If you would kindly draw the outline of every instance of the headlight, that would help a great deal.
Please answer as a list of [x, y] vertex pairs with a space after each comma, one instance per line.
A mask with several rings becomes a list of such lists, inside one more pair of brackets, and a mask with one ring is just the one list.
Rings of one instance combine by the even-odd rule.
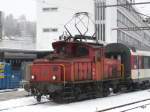
[[56, 76], [54, 74], [52, 77], [53, 80], [56, 80]]
[[31, 77], [32, 80], [36, 78], [35, 77], [33, 74]]
[[13, 74], [12, 76], [13, 80], [15, 77]]

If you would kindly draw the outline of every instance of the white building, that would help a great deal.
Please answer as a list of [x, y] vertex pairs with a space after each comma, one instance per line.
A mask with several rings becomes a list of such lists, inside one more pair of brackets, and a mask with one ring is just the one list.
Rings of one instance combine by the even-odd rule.
[[94, 10], [94, 5], [93, 0], [37, 0], [37, 17], [38, 15], [37, 24], [37, 41], [36, 39], [37, 45], [37, 49], [52, 49], [51, 43], [54, 41], [58, 40], [60, 35], [62, 35], [62, 34], [64, 30], [64, 25], [71, 19], [74, 14], [74, 13], [79, 12], [88, 12], [92, 14], [93, 14]]
[[[62, 34], [64, 30], [64, 26], [72, 17], [74, 13], [81, 12], [88, 12], [92, 17], [96, 24], [91, 26], [91, 30], [95, 30], [97, 39], [100, 40], [104, 41], [107, 43], [112, 43], [116, 42], [123, 43], [131, 47], [133, 47], [145, 49], [149, 49], [150, 47], [150, 31], [147, 30], [127, 31], [119, 29], [119, 30], [115, 28], [141, 27], [146, 26], [147, 28], [147, 24], [143, 23], [143, 18], [137, 13], [136, 12], [136, 8], [132, 7], [124, 6], [126, 7], [110, 7], [104, 8], [103, 6], [107, 5], [116, 4], [124, 4], [129, 2], [125, 0], [37, 0], [37, 17], [38, 15], [37, 24], [37, 40], [36, 38], [37, 45], [37, 49], [43, 49], [48, 50], [48, 49], [52, 50], [51, 42], [58, 40], [60, 35], [62, 35]], [[71, 31], [75, 33], [74, 29]]]

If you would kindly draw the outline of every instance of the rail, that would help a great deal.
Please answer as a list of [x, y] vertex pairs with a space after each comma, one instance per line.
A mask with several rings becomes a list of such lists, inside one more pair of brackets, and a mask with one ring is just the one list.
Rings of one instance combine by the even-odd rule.
[[[125, 104], [117, 106], [116, 106], [109, 108], [101, 110], [96, 111], [98, 112], [103, 112], [108, 111], [119, 108], [129, 106], [135, 104], [142, 103], [140, 102], [150, 101], [149, 97], [148, 99], [146, 99], [138, 101]], [[132, 108], [121, 111], [119, 112], [124, 112], [135, 109], [139, 107], [140, 107], [142, 106], [137, 106], [137, 107]], [[148, 104], [144, 104], [146, 105], [150, 105], [150, 103]], [[143, 106], [145, 105], [141, 105]]]

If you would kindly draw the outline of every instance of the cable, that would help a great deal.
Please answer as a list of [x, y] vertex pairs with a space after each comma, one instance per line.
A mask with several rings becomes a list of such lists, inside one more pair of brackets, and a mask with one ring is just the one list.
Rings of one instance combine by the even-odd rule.
[[[134, 3], [130, 3], [127, 1], [125, 5], [125, 3], [121, 4], [108, 5], [100, 6], [97, 7], [101, 7], [105, 8], [112, 7], [119, 7], [120, 6], [126, 8], [126, 6], [140, 5], [146, 4], [150, 4], [150, 2], [144, 2]], [[131, 9], [129, 9], [136, 13], [140, 15], [142, 15], [146, 17], [149, 17], [150, 19], [150, 16], [147, 15], [136, 11]]]
[[120, 4], [115, 4], [111, 5], [99, 6], [102, 7], [106, 7], [104, 8], [108, 7], [112, 7], [125, 6], [130, 6], [137, 5], [150, 4], [150, 2], [141, 2], [137, 3], [132, 3]]

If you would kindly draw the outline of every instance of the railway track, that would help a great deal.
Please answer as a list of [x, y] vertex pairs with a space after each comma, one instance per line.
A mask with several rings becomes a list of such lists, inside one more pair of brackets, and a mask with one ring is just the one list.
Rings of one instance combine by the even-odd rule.
[[[127, 101], [126, 104], [115, 106], [114, 104], [114, 107], [107, 108], [100, 110], [95, 111], [97, 112], [110, 112], [116, 110], [115, 112], [126, 112], [132, 110], [133, 110], [140, 107], [143, 108], [148, 105], [150, 105], [150, 99], [148, 96], [146, 100], [146, 98], [144, 99], [142, 99], [138, 101], [132, 102], [130, 100], [129, 104]], [[34, 99], [30, 99], [34, 97], [32, 97], [26, 97], [25, 100], [22, 101], [26, 101], [18, 105], [14, 105], [10, 107], [10, 106], [2, 107], [2, 106], [1, 104], [0, 111], [6, 111], [4, 110], [8, 111], [6, 110], [10, 111], [12, 109], [16, 109], [24, 107], [30, 107], [38, 105], [42, 106], [40, 105], [45, 104], [49, 103], [48, 104], [52, 102], [53, 104], [53, 101], [49, 101], [45, 98], [47, 97], [42, 97], [44, 98], [41, 103], [34, 102], [36, 101]], [[107, 97], [114, 97], [119, 95], [120, 94], [128, 94], [126, 93], [119, 93], [117, 94], [112, 94], [109, 96]], [[150, 90], [147, 90], [148, 94], [150, 91]], [[76, 102], [79, 103], [80, 105], [80, 102]], [[20, 99], [17, 100], [20, 101]], [[28, 103], [24, 103], [26, 102], [27, 102]], [[3, 105], [5, 106], [5, 104]], [[27, 98], [27, 101], [26, 99]]]
[[[39, 102], [31, 104], [28, 104], [16, 106], [8, 107], [0, 109], [0, 111], [2, 111], [14, 109], [20, 108], [28, 106], [34, 106], [48, 103], [53, 102], [51, 101], [42, 101], [44, 102]], [[109, 97], [116, 96], [122, 93], [117, 93], [119, 94], [113, 94], [107, 97]]]
[[[149, 105], [150, 105], [150, 98], [146, 99], [145, 99], [133, 102], [120, 105], [108, 108], [96, 111], [99, 112], [110, 112], [115, 110], [115, 112], [125, 112], [136, 109], [142, 107], [140, 108], [144, 108]], [[143, 104], [140, 104], [141, 103]]]

